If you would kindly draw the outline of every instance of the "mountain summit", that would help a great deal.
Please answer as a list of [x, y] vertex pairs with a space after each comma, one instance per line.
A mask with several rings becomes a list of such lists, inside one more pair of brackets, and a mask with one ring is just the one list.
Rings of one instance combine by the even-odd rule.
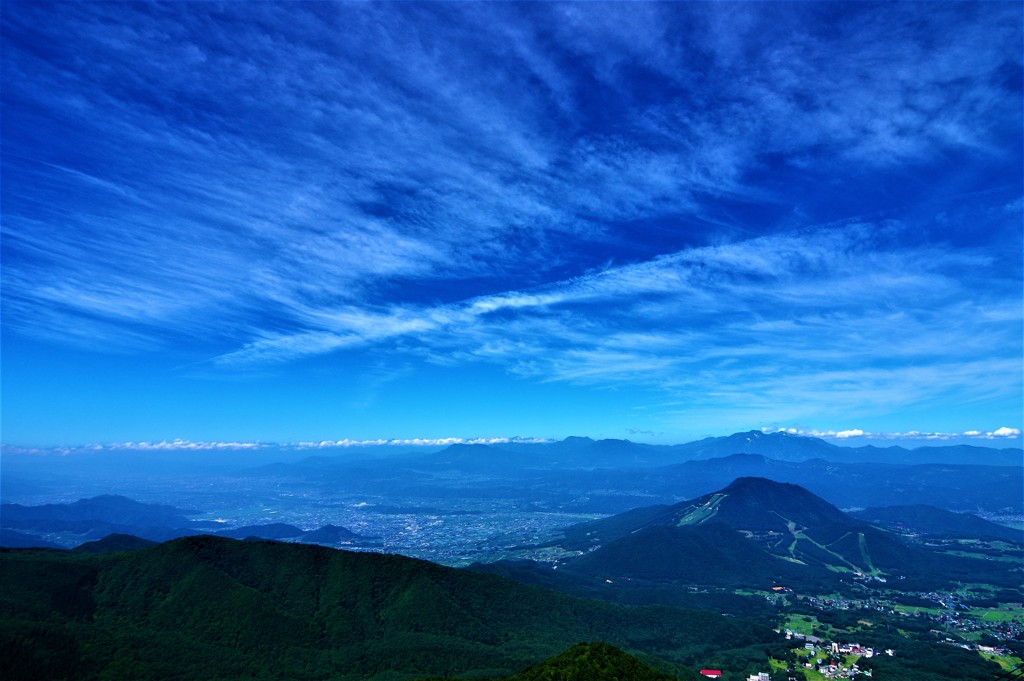
[[651, 525], [668, 524], [677, 526], [702, 525], [713, 522], [723, 524], [733, 529], [760, 531], [788, 532], [798, 528], [811, 528], [833, 523], [848, 523], [851, 519], [836, 507], [798, 485], [778, 482], [758, 477], [741, 477], [720, 491], [669, 507], [663, 517], [652, 521]]
[[740, 477], [721, 490], [669, 506], [654, 506], [637, 509], [599, 520], [567, 528], [565, 532], [567, 540], [577, 549], [582, 541], [588, 545], [603, 544], [650, 527], [681, 527], [717, 524], [736, 530], [788, 533], [794, 530], [818, 527], [831, 524], [853, 522], [851, 518], [836, 507], [798, 485], [778, 482], [758, 477]]
[[783, 461], [799, 461], [817, 458], [844, 458], [851, 450], [834, 445], [818, 438], [795, 435], [785, 432], [765, 433], [759, 430], [753, 430], [720, 437], [713, 437], [677, 446], [677, 450], [686, 452], [691, 459], [717, 458], [739, 453], [756, 454]]

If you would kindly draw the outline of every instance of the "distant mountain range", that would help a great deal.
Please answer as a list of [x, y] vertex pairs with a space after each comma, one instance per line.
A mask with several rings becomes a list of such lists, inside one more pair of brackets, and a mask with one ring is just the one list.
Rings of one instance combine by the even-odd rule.
[[[906, 504], [927, 503], [962, 512], [1024, 513], [1024, 468], [1020, 449], [1003, 450], [973, 447], [879, 448], [844, 448], [816, 439], [779, 433], [769, 434], [753, 431], [679, 446], [651, 446], [624, 441], [572, 438], [549, 444], [459, 445], [424, 455], [367, 461], [317, 456], [298, 462], [253, 468], [243, 473], [250, 479], [271, 479], [394, 498], [443, 497], [513, 497], [551, 508], [581, 512], [619, 512], [641, 505], [641, 500], [671, 502], [700, 495], [722, 487], [738, 477], [761, 477], [798, 484], [844, 509], [886, 505], [896, 497]], [[858, 457], [883, 461], [857, 462]]]
[[836, 463], [880, 463], [894, 465], [940, 464], [1024, 467], [1024, 451], [1019, 448], [997, 448], [962, 445], [921, 447], [910, 449], [898, 446], [882, 447], [873, 446], [851, 447], [837, 446], [821, 439], [780, 432], [770, 433], [754, 430], [677, 445], [651, 445], [620, 439], [595, 439], [574, 436], [548, 443], [453, 444], [443, 449], [423, 454], [351, 461], [318, 454], [296, 462], [269, 464], [252, 469], [251, 474], [288, 474], [300, 470], [327, 472], [341, 464], [357, 469], [372, 470], [380, 464], [437, 471], [484, 472], [609, 468], [648, 468], [727, 457], [736, 454], [754, 454], [778, 461], [797, 462], [820, 460]]
[[939, 505], [949, 510], [968, 512], [983, 510], [1018, 514], [1024, 511], [1024, 468], [1018, 466], [931, 464], [838, 463], [817, 459], [799, 462], [782, 461], [755, 454], [735, 454], [719, 459], [697, 460], [637, 473], [635, 485], [651, 492], [667, 493], [671, 491], [689, 497], [722, 487], [738, 477], [762, 477], [777, 481], [797, 484], [841, 508], [860, 508], [889, 505], [895, 498], [904, 504], [924, 504]]
[[[551, 466], [636, 467], [661, 466], [688, 461], [712, 459], [738, 454], [755, 454], [779, 461], [799, 462], [817, 459], [840, 463], [932, 464], [1024, 466], [1024, 451], [1019, 448], [1002, 449], [964, 445], [920, 447], [909, 449], [900, 446], [880, 447], [874, 446], [848, 447], [835, 445], [821, 439], [782, 432], [769, 433], [753, 430], [676, 445], [651, 445], [616, 439], [595, 440], [585, 437], [571, 437], [549, 444], [531, 444], [517, 443], [490, 445], [485, 447], [530, 455], [530, 460]], [[449, 456], [447, 450], [434, 455], [438, 461]]]
[[195, 521], [188, 518], [190, 512], [164, 505], [142, 503], [117, 495], [101, 495], [67, 504], [48, 504], [37, 506], [25, 506], [18, 504], [0, 504], [0, 524], [4, 530], [18, 531], [31, 546], [63, 545], [67, 546], [101, 539], [111, 534], [134, 535], [157, 541], [199, 533], [218, 526], [217, 522]]
[[[678, 445], [648, 445], [623, 440], [574, 437], [548, 444], [511, 443], [394, 450], [326, 449], [300, 460], [303, 451], [262, 450], [250, 457], [237, 453], [212, 456], [173, 452], [73, 453], [63, 457], [4, 454], [0, 485], [4, 501], [45, 502], [72, 491], [84, 498], [115, 490], [133, 499], [153, 492], [153, 485], [182, 484], [190, 504], [208, 506], [210, 474], [225, 483], [223, 500], [245, 506], [244, 490], [273, 494], [290, 485], [315, 490], [323, 496], [365, 496], [374, 506], [433, 506], [441, 513], [466, 512], [459, 499], [508, 499], [540, 510], [576, 513], [618, 513], [638, 506], [690, 499], [723, 487], [737, 477], [751, 476], [798, 484], [843, 509], [883, 506], [898, 498], [901, 504], [928, 504], [959, 512], [984, 512], [1001, 515], [1024, 514], [1024, 454], [1021, 450], [960, 446], [907, 449], [900, 447], [840, 447], [823, 440], [784, 433], [753, 431]], [[83, 539], [95, 540], [109, 533], [130, 533], [142, 526], [200, 529], [162, 516], [145, 521], [125, 514], [105, 519], [106, 526]], [[176, 537], [148, 534], [153, 539]]]
[[673, 447], [678, 452], [685, 453], [690, 460], [712, 459], [739, 453], [757, 454], [780, 461], [800, 462], [815, 459], [846, 463], [878, 463], [912, 465], [929, 463], [936, 464], [1011, 466], [1024, 466], [1024, 451], [1019, 448], [1002, 449], [964, 445], [942, 446], [926, 446], [909, 449], [899, 446], [879, 447], [872, 445], [857, 447], [838, 446], [818, 438], [796, 435], [784, 432], [766, 433], [754, 430], [721, 437], [714, 437]]
[[66, 504], [49, 504], [38, 506], [23, 506], [19, 504], [0, 504], [0, 546], [17, 547], [62, 548], [100, 540], [111, 535], [132, 536], [155, 542], [200, 534], [210, 534], [241, 539], [251, 538], [293, 541], [312, 544], [373, 546], [380, 545], [376, 538], [363, 536], [342, 527], [330, 525], [307, 531], [289, 524], [277, 523], [223, 529], [223, 523], [189, 520], [187, 511], [164, 505], [142, 503], [117, 495], [102, 495]]
[[[194, 526], [205, 524], [187, 519], [189, 512], [169, 506], [156, 504], [144, 504], [119, 495], [102, 495], [66, 504], [50, 504], [28, 507], [17, 504], [0, 504], [4, 526], [30, 527], [35, 524], [53, 526], [63, 523], [75, 524], [84, 521], [102, 522], [110, 525], [141, 526]], [[212, 522], [204, 525], [214, 526]]]

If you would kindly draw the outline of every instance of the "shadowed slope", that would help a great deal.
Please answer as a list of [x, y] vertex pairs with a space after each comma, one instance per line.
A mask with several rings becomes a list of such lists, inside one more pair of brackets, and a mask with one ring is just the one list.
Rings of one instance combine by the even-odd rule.
[[778, 636], [766, 628], [712, 614], [653, 607], [633, 608], [577, 599], [492, 576], [458, 570], [400, 556], [339, 551], [307, 545], [239, 541], [201, 535], [135, 551], [98, 555], [32, 551], [0, 550], [0, 578], [7, 587], [1, 597], [0, 643], [10, 654], [4, 656], [4, 678], [92, 678], [103, 673], [114, 674], [120, 665], [134, 670], [131, 677], [194, 679], [259, 677], [302, 679], [393, 678], [474, 672], [491, 676], [508, 675], [583, 640], [602, 640], [684, 665], [717, 641], [738, 647], [775, 642]]

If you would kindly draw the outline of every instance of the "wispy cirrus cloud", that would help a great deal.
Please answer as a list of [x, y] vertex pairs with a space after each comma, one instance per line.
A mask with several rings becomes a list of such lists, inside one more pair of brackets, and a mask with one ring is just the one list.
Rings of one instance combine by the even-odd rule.
[[[13, 122], [7, 153], [9, 186], [4, 236], [15, 255], [7, 266], [9, 324], [46, 334], [33, 311], [45, 307], [69, 318], [118, 326], [130, 321], [154, 338], [227, 332], [230, 338], [292, 321], [295, 308], [344, 300], [374, 301], [389, 280], [481, 276], [538, 284], [577, 242], [630, 240], [613, 223], [665, 215], [705, 215], [707, 194], [776, 198], [749, 180], [767, 151], [799, 156], [824, 144], [835, 151], [819, 157], [906, 160], [957, 147], [997, 149], [997, 83], [977, 75], [998, 73], [1013, 32], [999, 11], [973, 15], [964, 27], [930, 15], [926, 32], [918, 14], [895, 8], [883, 13], [852, 12], [846, 32], [828, 38], [810, 31], [777, 43], [772, 37], [803, 18], [799, 9], [749, 6], [740, 8], [650, 6], [590, 14], [568, 5], [510, 8], [336, 6], [323, 15], [302, 7], [260, 5], [226, 26], [192, 11], [157, 17], [139, 7], [126, 14], [103, 5], [77, 8], [62, 22], [39, 26], [45, 8], [16, 7], [7, 19], [9, 32], [28, 25], [74, 45], [96, 69], [57, 68], [71, 53], [40, 55], [14, 40], [6, 64], [13, 104], [34, 104], [72, 134], [82, 158], [60, 158], [56, 148]], [[670, 38], [683, 24], [715, 28], [690, 48]], [[664, 87], [644, 91], [635, 76], [651, 68]], [[902, 33], [901, 52], [894, 55], [881, 27]], [[335, 22], [346, 24], [345, 41], [330, 38]], [[928, 49], [937, 31], [950, 50]], [[500, 45], [515, 45], [510, 55], [492, 59]], [[718, 104], [705, 99], [727, 87]], [[844, 93], [866, 93], [859, 105]]]
[[869, 6], [859, 5], [650, 3], [589, 8], [574, 4], [260, 4], [222, 8], [177, 4], [157, 13], [148, 5], [14, 3], [4, 13], [3, 321], [6, 332], [98, 350], [148, 354], [191, 372], [245, 373], [316, 357], [344, 363], [357, 352], [447, 366], [495, 364], [519, 380], [601, 388], [629, 386], [665, 392], [687, 409], [741, 408], [754, 422], [849, 409], [856, 413], [953, 400], [1015, 399], [1020, 393], [1020, 106], [1020, 8], [1010, 3]]
[[342, 348], [371, 348], [386, 354], [417, 355], [437, 363], [482, 362], [498, 364], [527, 379], [602, 386], [643, 385], [687, 397], [693, 406], [742, 404], [754, 421], [770, 412], [791, 409], [794, 415], [822, 409], [841, 414], [865, 414], [960, 395], [965, 401], [1010, 396], [1020, 387], [1013, 377], [1019, 364], [1021, 314], [1006, 305], [1014, 295], [999, 278], [987, 275], [988, 256], [978, 252], [866, 245], [863, 239], [874, 232], [868, 225], [766, 237], [720, 246], [690, 249], [642, 263], [614, 268], [529, 291], [512, 291], [439, 306], [391, 306], [379, 309], [348, 307], [329, 314], [319, 311], [306, 317], [316, 331], [265, 339], [214, 359], [216, 365], [238, 367], [323, 353]]

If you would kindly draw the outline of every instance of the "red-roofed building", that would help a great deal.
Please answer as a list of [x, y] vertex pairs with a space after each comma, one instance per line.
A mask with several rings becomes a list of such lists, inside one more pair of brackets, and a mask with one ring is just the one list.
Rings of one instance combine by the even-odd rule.
[[723, 673], [719, 670], [703, 669], [699, 671], [701, 675], [710, 678], [721, 678]]

